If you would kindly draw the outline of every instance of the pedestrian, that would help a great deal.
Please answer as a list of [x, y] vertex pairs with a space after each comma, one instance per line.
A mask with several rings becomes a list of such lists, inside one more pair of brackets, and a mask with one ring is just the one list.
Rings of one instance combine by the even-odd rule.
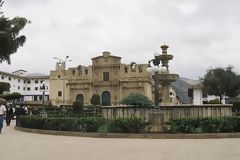
[[7, 126], [10, 126], [11, 121], [13, 114], [13, 107], [9, 104], [6, 109], [6, 122]]
[[4, 118], [6, 117], [6, 108], [3, 101], [1, 99], [0, 101], [0, 135], [2, 133], [1, 130], [2, 132]]
[[28, 107], [26, 106], [25, 105], [24, 110], [25, 115], [28, 115]]
[[15, 113], [16, 111], [15, 106], [12, 106], [13, 111], [12, 120], [16, 119], [15, 118]]
[[19, 109], [18, 107], [15, 112], [16, 118], [16, 126], [20, 126], [19, 120], [19, 116], [24, 115], [26, 115], [26, 112], [24, 108], [26, 108], [22, 105], [24, 104], [21, 104]]

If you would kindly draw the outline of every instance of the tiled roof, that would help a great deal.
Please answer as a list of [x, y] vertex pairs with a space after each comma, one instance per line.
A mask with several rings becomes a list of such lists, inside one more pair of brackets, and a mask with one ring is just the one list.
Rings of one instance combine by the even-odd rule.
[[50, 76], [45, 74], [39, 73], [31, 73], [33, 74], [29, 74], [25, 75], [25, 77], [34, 78], [34, 77], [38, 78], [43, 77], [41, 78], [48, 77]]

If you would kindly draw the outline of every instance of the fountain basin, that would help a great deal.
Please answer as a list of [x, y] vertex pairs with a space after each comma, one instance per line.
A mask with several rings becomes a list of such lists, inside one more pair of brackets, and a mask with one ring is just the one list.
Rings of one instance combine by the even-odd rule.
[[159, 56], [159, 59], [162, 60], [172, 60], [173, 59], [173, 55], [165, 54], [163, 54]]
[[164, 82], [172, 82], [176, 81], [179, 77], [179, 75], [177, 74], [164, 73], [160, 73], [162, 74], [159, 74], [158, 80]]

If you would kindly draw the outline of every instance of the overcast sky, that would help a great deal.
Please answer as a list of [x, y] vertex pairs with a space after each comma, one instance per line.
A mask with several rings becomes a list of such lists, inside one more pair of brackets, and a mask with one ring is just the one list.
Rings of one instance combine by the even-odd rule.
[[169, 53], [174, 54], [174, 59], [170, 63], [170, 71], [178, 74], [182, 77], [197, 79], [205, 74], [207, 69], [211, 67], [226, 67], [231, 64], [236, 72], [240, 73], [240, 8], [240, 1], [236, 0], [170, 0], [168, 1], [160, 0], [68, 0], [6, 0], [3, 7], [4, 15], [8, 17], [13, 17], [18, 16], [25, 17], [33, 23], [27, 25], [21, 33], [26, 35], [27, 39], [26, 43], [11, 57], [12, 61], [12, 66], [5, 63], [0, 64], [0, 70], [11, 72], [18, 69], [24, 69], [31, 73], [42, 73], [49, 74], [50, 70], [54, 70], [56, 61], [53, 57], [65, 58], [67, 55], [73, 60], [67, 64], [67, 67], [74, 67], [78, 65], [91, 65], [91, 58], [97, 56], [102, 55], [102, 51], [109, 51], [114, 55], [122, 57], [122, 63], [129, 63], [133, 61], [137, 63], [145, 63], [153, 57], [153, 53], [157, 51], [160, 52], [160, 44], [169, 44]]

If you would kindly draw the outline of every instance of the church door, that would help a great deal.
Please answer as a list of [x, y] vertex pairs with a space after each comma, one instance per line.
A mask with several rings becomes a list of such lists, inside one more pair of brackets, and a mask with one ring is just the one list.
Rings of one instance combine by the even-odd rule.
[[102, 94], [101, 99], [102, 97], [102, 106], [110, 106], [111, 104], [111, 96], [109, 92], [108, 91], [104, 91]]
[[78, 94], [76, 97], [76, 101], [81, 102], [84, 106], [84, 98], [82, 94]]

